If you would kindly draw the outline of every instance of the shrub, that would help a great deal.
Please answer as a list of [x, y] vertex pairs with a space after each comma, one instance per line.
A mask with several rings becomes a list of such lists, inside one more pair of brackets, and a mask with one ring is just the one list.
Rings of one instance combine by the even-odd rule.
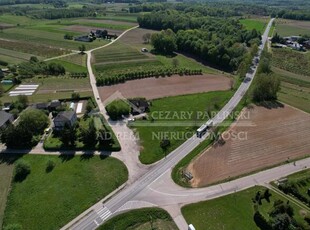
[[17, 163], [15, 170], [15, 175], [14, 177], [15, 181], [22, 181], [29, 175], [31, 171], [29, 163], [25, 161], [21, 161]]
[[54, 161], [50, 160], [49, 160], [46, 165], [46, 172], [48, 173], [52, 171], [54, 169], [56, 165]]
[[129, 114], [130, 110], [130, 106], [123, 101], [121, 100], [115, 100], [106, 106], [106, 109], [108, 114], [112, 120], [117, 120], [121, 118], [123, 114], [125, 116]]

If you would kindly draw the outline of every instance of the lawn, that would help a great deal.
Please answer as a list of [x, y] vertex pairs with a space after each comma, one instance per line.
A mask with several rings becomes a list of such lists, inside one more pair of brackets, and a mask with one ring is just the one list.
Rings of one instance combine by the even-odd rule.
[[11, 163], [11, 157], [1, 155], [0, 158], [0, 228], [2, 225], [4, 215], [4, 211], [6, 206], [7, 198], [9, 192], [11, 181], [13, 174], [14, 167]]
[[58, 134], [54, 131], [45, 139], [44, 144], [43, 146], [45, 150], [53, 151], [68, 150], [89, 150], [116, 151], [120, 151], [120, 145], [115, 135], [105, 120], [102, 115], [94, 115], [95, 122], [95, 126], [98, 135], [100, 128], [107, 130], [105, 131], [111, 134], [114, 141], [112, 145], [110, 146], [101, 146], [98, 142], [93, 146], [86, 146], [83, 142], [80, 137], [81, 131], [81, 129], [85, 129], [87, 130], [89, 126], [90, 118], [88, 117], [85, 118], [83, 117], [78, 120], [78, 124], [76, 133], [77, 137], [77, 138], [73, 146], [65, 146], [61, 140]]
[[109, 230], [113, 229], [122, 230], [143, 230], [150, 229], [173, 230], [177, 230], [177, 227], [170, 216], [165, 210], [158, 208], [144, 208], [140, 209], [134, 210], [124, 213], [112, 218], [97, 229], [102, 230]]
[[[21, 158], [30, 164], [31, 168], [31, 172], [25, 180], [21, 182], [13, 182], [12, 189], [8, 199], [8, 204], [5, 211], [4, 226], [11, 224], [18, 224], [22, 225], [23, 229], [41, 230], [43, 225], [45, 229], [59, 229], [82, 212], [116, 189], [126, 181], [128, 177], [128, 173], [124, 164], [115, 158], [94, 156], [72, 156], [68, 155], [56, 156], [43, 156], [27, 155]], [[56, 164], [55, 168], [49, 173], [46, 172], [46, 165], [49, 160], [53, 160]]]
[[244, 29], [251, 30], [255, 29], [259, 32], [263, 33], [265, 28], [267, 24], [267, 23], [261, 20], [257, 19], [243, 19], [239, 20], [241, 24], [246, 28]]
[[[254, 205], [252, 201], [257, 191], [264, 192], [265, 188], [256, 186], [246, 190], [211, 200], [188, 205], [183, 207], [181, 211], [187, 222], [193, 224], [197, 230], [216, 230], [223, 229], [227, 230], [244, 229], [260, 229], [255, 223], [253, 219], [254, 213]], [[263, 216], [267, 219], [269, 218], [268, 212], [270, 212], [273, 206], [275, 200], [280, 199], [287, 203], [287, 199], [270, 190], [271, 195], [269, 204], [266, 200], [262, 200], [262, 205], [258, 205], [258, 209]], [[294, 217], [297, 221], [299, 223], [308, 228], [310, 227], [303, 219], [302, 213], [307, 212], [294, 204], [290, 203], [294, 210]]]
[[[170, 97], [153, 100], [150, 109], [148, 121], [138, 120], [132, 123], [132, 128], [138, 132], [142, 147], [139, 158], [142, 163], [147, 164], [153, 163], [163, 158], [195, 133], [196, 129], [204, 122], [208, 120], [205, 111], [209, 109], [215, 112], [225, 105], [227, 101], [232, 97], [234, 91], [219, 91], [215, 92], [211, 92], [189, 95]], [[160, 142], [164, 139], [170, 140], [170, 144], [165, 151], [160, 146]]]

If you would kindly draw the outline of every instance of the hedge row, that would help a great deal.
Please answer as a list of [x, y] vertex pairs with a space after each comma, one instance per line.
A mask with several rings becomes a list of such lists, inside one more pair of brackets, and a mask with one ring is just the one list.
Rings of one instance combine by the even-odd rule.
[[86, 78], [87, 77], [87, 73], [85, 72], [78, 72], [74, 73], [75, 72], [71, 73], [68, 75], [72, 78]]
[[166, 69], [161, 69], [145, 71], [130, 72], [128, 73], [120, 74], [110, 77], [105, 77], [101, 76], [97, 78], [97, 86], [113, 85], [114, 84], [123, 83], [129, 80], [133, 80], [146, 78], [155, 77], [164, 77], [173, 75], [173, 74], [181, 76], [186, 75], [201, 75], [203, 70], [199, 69], [188, 69], [184, 68], [174, 69], [168, 68]]

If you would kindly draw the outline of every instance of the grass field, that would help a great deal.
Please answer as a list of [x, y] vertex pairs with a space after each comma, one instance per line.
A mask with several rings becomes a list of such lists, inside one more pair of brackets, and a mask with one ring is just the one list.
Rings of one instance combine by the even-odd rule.
[[[22, 62], [29, 61], [30, 57], [33, 56], [33, 55], [16, 51], [12, 50], [4, 49], [5, 48], [0, 48], [0, 60], [15, 64]], [[38, 57], [39, 60], [42, 60], [42, 57]]]
[[241, 19], [240, 22], [247, 30], [251, 30], [255, 29], [260, 32], [263, 33], [265, 28], [267, 24], [267, 23], [261, 20], [257, 19]]
[[68, 56], [58, 59], [61, 60], [72, 63], [78, 65], [86, 67], [86, 61], [87, 57], [88, 56], [79, 54], [76, 54]]
[[[126, 167], [118, 160], [110, 157], [88, 156], [40, 156], [28, 155], [21, 158], [31, 164], [31, 172], [25, 180], [21, 182], [14, 182], [8, 200], [8, 204], [5, 211], [4, 226], [11, 224], [18, 224], [22, 225], [24, 229], [42, 229], [42, 225], [46, 229], [58, 229], [71, 220], [90, 206], [104, 197], [121, 185], [127, 180], [128, 174]], [[46, 165], [49, 160], [53, 160], [56, 164], [55, 168], [49, 173], [46, 172]]]
[[11, 181], [13, 174], [14, 166], [8, 162], [10, 162], [10, 157], [6, 156], [0, 156], [0, 228], [2, 225], [4, 214], [4, 212], [7, 200], [7, 197], [9, 193]]
[[43, 93], [45, 92], [43, 91], [71, 91], [78, 90], [76, 91], [83, 90], [87, 90], [87, 89], [91, 91], [90, 83], [88, 78], [78, 78], [78, 79], [59, 77], [48, 77], [46, 78], [35, 78], [28, 81], [26, 80], [23, 82], [28, 83], [34, 83], [39, 84], [38, 93], [38, 94]]
[[144, 209], [139, 209], [127, 212], [119, 215], [109, 220], [97, 229], [102, 230], [109, 230], [113, 229], [122, 230], [145, 230], [149, 229], [168, 230], [177, 230], [177, 227], [170, 216], [165, 210], [158, 208], [142, 208]]
[[[208, 201], [187, 205], [182, 208], [182, 213], [188, 223], [192, 223], [197, 230], [216, 230], [223, 229], [227, 230], [244, 229], [260, 229], [255, 223], [253, 219], [254, 213], [253, 203], [251, 199], [254, 198], [257, 191], [263, 191], [266, 189], [262, 187], [252, 187], [252, 188]], [[287, 203], [287, 199], [270, 190], [272, 195], [270, 198], [270, 204], [265, 200], [262, 201], [262, 205], [259, 205], [258, 210], [268, 221], [269, 217], [268, 213], [272, 208], [275, 200], [280, 199]], [[293, 203], [290, 203], [294, 210], [294, 217], [297, 222], [308, 228], [310, 227], [303, 219], [302, 213], [308, 213]]]
[[73, 63], [73, 60], [72, 62], [68, 61], [65, 59], [54, 59], [50, 61], [47, 62], [50, 63], [55, 63], [60, 64], [65, 68], [67, 73], [87, 73], [87, 69], [86, 66], [84, 66], [77, 64]]
[[[214, 111], [218, 111], [229, 99], [233, 93], [232, 91], [216, 91], [218, 92], [213, 92], [189, 95], [170, 97], [154, 100], [152, 101], [152, 105], [150, 108], [149, 121], [136, 121], [132, 124], [132, 128], [138, 132], [142, 147], [139, 158], [142, 163], [147, 164], [153, 163], [165, 157], [165, 155], [169, 153], [193, 135], [198, 126], [204, 121], [208, 120], [204, 113], [209, 106]], [[170, 139], [170, 146], [164, 151], [160, 146], [161, 139]], [[154, 121], [150, 120], [154, 117]]]
[[281, 81], [281, 88], [278, 94], [279, 100], [283, 102], [310, 113], [310, 110], [310, 52], [302, 53], [287, 49], [273, 49], [272, 62], [272, 71], [278, 75]]
[[283, 48], [278, 49], [274, 48], [276, 49], [272, 49], [272, 65], [290, 72], [302, 75], [308, 76], [309, 79], [310, 77], [310, 52], [300, 52], [289, 49]]

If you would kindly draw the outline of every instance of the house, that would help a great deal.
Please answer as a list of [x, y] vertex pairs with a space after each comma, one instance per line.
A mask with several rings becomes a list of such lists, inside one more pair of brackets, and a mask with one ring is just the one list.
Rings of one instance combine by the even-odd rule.
[[96, 30], [95, 32], [95, 36], [98, 38], [106, 38], [107, 34], [108, 36], [108, 31], [106, 30]]
[[11, 114], [4, 111], [0, 111], [0, 129], [2, 129], [6, 128], [8, 124], [12, 123], [14, 119], [14, 116]]
[[131, 112], [134, 116], [135, 115], [147, 112], [149, 111], [149, 107], [150, 105], [148, 101], [144, 98], [136, 98], [134, 99], [130, 99], [128, 100], [131, 107]]
[[57, 130], [62, 130], [67, 124], [70, 127], [72, 127], [75, 123], [77, 121], [77, 117], [75, 111], [64, 111], [62, 112], [61, 112], [55, 117], [53, 123], [54, 121], [54, 129]]

